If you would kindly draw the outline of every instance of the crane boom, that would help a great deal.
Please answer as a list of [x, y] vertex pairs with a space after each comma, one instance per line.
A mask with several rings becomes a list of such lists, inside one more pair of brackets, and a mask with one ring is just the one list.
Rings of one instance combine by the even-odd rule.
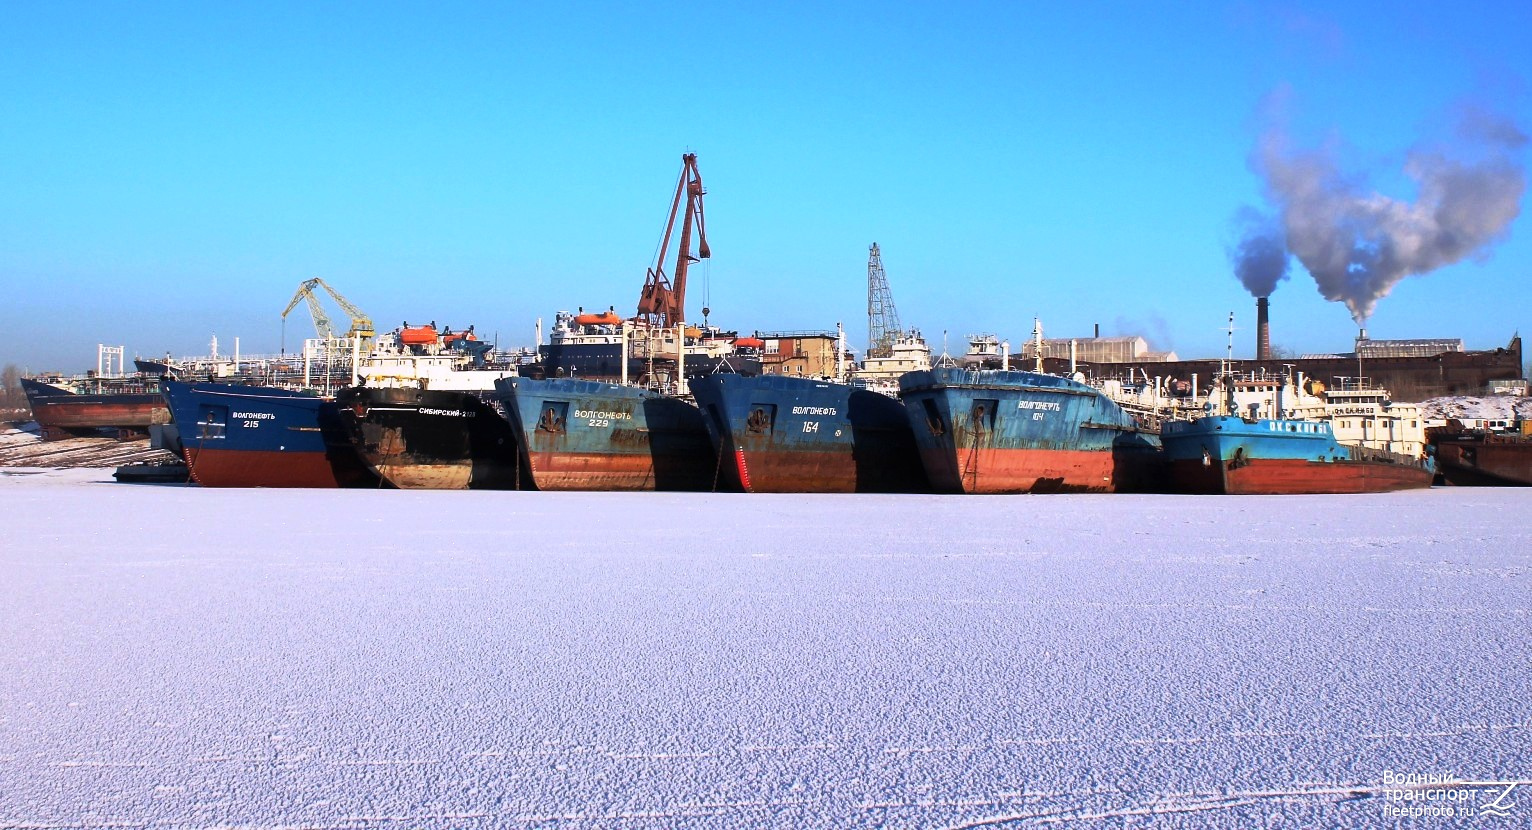
[[330, 339], [333, 335], [333, 326], [328, 316], [323, 309], [312, 290], [319, 279], [315, 278], [302, 283], [281, 316], [284, 322], [286, 318], [299, 303], [306, 301], [313, 320], [317, 336], [323, 339]]
[[869, 248], [868, 271], [868, 296], [869, 342], [866, 357], [885, 357], [891, 355], [894, 342], [906, 334], [902, 328], [882, 263], [880, 249], [877, 243], [873, 243]]
[[374, 327], [369, 315], [350, 302], [321, 278], [313, 278], [315, 282], [327, 292], [330, 296], [351, 318], [350, 328], [347, 333], [347, 337], [358, 337], [369, 341], [375, 334]]
[[[705, 193], [694, 153], [687, 153], [682, 156], [683, 164], [656, 264], [647, 271], [646, 279], [637, 308], [638, 316], [658, 326], [667, 327], [686, 322], [684, 312], [687, 271], [690, 263], [711, 257], [706, 237], [702, 197]], [[684, 194], [686, 198], [673, 282], [664, 273], [664, 262]], [[691, 240], [694, 223], [698, 239], [697, 256], [691, 255]]]
[[315, 289], [323, 288], [331, 297], [350, 317], [350, 327], [345, 336], [360, 338], [364, 341], [370, 340], [375, 334], [371, 318], [342, 296], [320, 278], [315, 277], [304, 281], [282, 313], [284, 324], [287, 317], [300, 302], [306, 301], [313, 320], [317, 336], [323, 339], [334, 338], [334, 326], [323, 308]]

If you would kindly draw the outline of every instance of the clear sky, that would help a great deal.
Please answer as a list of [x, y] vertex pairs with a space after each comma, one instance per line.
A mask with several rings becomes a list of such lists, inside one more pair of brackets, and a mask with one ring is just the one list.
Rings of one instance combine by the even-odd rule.
[[[713, 322], [745, 330], [827, 329], [843, 321], [855, 348], [866, 346], [866, 248], [878, 241], [901, 319], [958, 354], [973, 331], [1024, 341], [1038, 315], [1049, 337], [1134, 332], [1188, 357], [1221, 355], [1227, 312], [1239, 315], [1236, 354], [1252, 353], [1254, 302], [1235, 278], [1228, 254], [1240, 205], [1263, 206], [1263, 181], [1251, 167], [1264, 102], [1280, 89], [1295, 144], [1329, 148], [1349, 177], [1398, 200], [1416, 197], [1404, 164], [1411, 148], [1444, 135], [1451, 111], [1468, 98], [1531, 131], [1532, 5], [1521, 3], [988, 3], [566, 4], [514, 3], [4, 3], [0, 7], [0, 319], [7, 331], [0, 359], [32, 370], [94, 367], [96, 343], [125, 344], [130, 355], [205, 353], [211, 335], [248, 353], [277, 351], [284, 336], [279, 315], [302, 280], [320, 275], [389, 329], [404, 320], [475, 326], [505, 346], [532, 344], [535, 319], [580, 306], [632, 312], [662, 229], [683, 151], [698, 153], [713, 259], [692, 271], [688, 317], [710, 300]], [[1523, 215], [1485, 255], [1399, 282], [1367, 324], [1372, 337], [1462, 337], [1472, 349], [1504, 345], [1529, 317], [1532, 234]], [[1298, 353], [1349, 349], [1357, 325], [1297, 264], [1273, 295], [1273, 342]], [[301, 306], [285, 326], [289, 351], [313, 330]]]

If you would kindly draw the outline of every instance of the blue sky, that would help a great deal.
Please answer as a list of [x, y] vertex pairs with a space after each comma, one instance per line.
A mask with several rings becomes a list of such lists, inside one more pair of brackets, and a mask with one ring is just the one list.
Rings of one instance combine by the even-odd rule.
[[[663, 226], [682, 151], [699, 154], [713, 259], [692, 272], [688, 316], [710, 300], [713, 322], [746, 330], [828, 329], [843, 321], [856, 348], [866, 345], [866, 248], [878, 241], [902, 320], [959, 353], [971, 331], [1022, 341], [1039, 315], [1049, 336], [1137, 332], [1188, 357], [1222, 354], [1226, 313], [1239, 315], [1236, 353], [1252, 352], [1254, 303], [1231, 273], [1232, 216], [1242, 204], [1262, 205], [1262, 182], [1249, 166], [1264, 98], [1284, 89], [1295, 142], [1332, 147], [1346, 170], [1389, 197], [1414, 197], [1402, 165], [1411, 146], [1441, 135], [1452, 108], [1467, 97], [1528, 129], [1529, 5], [1424, 3], [718, 4], [708, 7], [624, 4], [18, 3], [0, 5], [0, 318], [9, 332], [0, 360], [34, 370], [94, 366], [95, 343], [125, 344], [130, 354], [203, 353], [212, 334], [249, 352], [276, 352], [284, 335], [279, 314], [303, 279], [320, 275], [389, 328], [405, 320], [476, 326], [505, 345], [531, 345], [535, 319], [580, 306], [632, 312]], [[1367, 324], [1373, 337], [1462, 337], [1474, 348], [1501, 346], [1526, 322], [1532, 237], [1522, 216], [1487, 256], [1401, 281]], [[1357, 328], [1343, 305], [1325, 301], [1298, 265], [1273, 296], [1273, 342], [1299, 352], [1348, 349]], [[300, 307], [285, 327], [289, 351], [313, 329]]]

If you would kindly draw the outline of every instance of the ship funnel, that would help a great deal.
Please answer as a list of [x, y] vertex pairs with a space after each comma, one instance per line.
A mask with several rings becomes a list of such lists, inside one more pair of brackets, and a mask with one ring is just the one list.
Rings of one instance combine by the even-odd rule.
[[1257, 331], [1256, 360], [1261, 361], [1267, 361], [1271, 359], [1271, 350], [1269, 324], [1269, 297], [1258, 297], [1257, 302]]

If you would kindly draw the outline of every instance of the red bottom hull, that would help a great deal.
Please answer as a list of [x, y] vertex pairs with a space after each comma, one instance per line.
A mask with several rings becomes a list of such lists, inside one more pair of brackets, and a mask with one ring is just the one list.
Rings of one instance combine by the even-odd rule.
[[1183, 460], [1170, 463], [1171, 481], [1177, 492], [1200, 494], [1272, 495], [1373, 493], [1425, 488], [1430, 487], [1433, 474], [1429, 469], [1409, 465], [1378, 462], [1316, 462], [1299, 459], [1254, 459], [1231, 468], [1230, 462], [1205, 464], [1200, 460]]
[[907, 448], [887, 448], [869, 441], [866, 448], [848, 444], [826, 451], [798, 449], [736, 447], [731, 455], [725, 448], [724, 465], [733, 468], [721, 471], [731, 482], [740, 484], [747, 493], [930, 493], [930, 487], [911, 450]]
[[1457, 441], [1443, 440], [1436, 444], [1437, 464], [1445, 482], [1452, 485], [1473, 486], [1532, 486], [1532, 441]]
[[735, 449], [733, 463], [747, 493], [798, 493], [811, 492], [834, 493], [858, 493], [857, 468], [850, 452], [774, 451], [751, 452]]
[[[705, 491], [728, 488], [728, 482], [720, 479], [716, 489], [710, 464], [699, 464], [695, 458], [668, 460], [664, 457], [657, 459], [646, 453], [582, 453], [566, 451], [538, 452], [534, 450], [529, 459], [534, 483], [538, 490], [561, 491], [645, 491], [662, 490], [685, 491]], [[661, 469], [657, 475], [657, 463]]]
[[1070, 492], [1111, 492], [1116, 490], [1117, 465], [1112, 451], [978, 448], [980, 449], [924, 449], [921, 457], [937, 491], [979, 494], [1004, 494]]
[[333, 488], [338, 487], [376, 486], [377, 478], [361, 464], [360, 459], [332, 459], [324, 452], [225, 450], [187, 446], [184, 452], [191, 478], [204, 487], [223, 487]]
[[[85, 431], [106, 428], [145, 430], [151, 425], [171, 423], [168, 406], [157, 396], [138, 396], [152, 399], [143, 401], [99, 401], [86, 396], [65, 396], [59, 399], [37, 400], [31, 404], [33, 418], [39, 425], [46, 440], [71, 437], [70, 430]], [[70, 397], [87, 398], [84, 400], [70, 400]]]

